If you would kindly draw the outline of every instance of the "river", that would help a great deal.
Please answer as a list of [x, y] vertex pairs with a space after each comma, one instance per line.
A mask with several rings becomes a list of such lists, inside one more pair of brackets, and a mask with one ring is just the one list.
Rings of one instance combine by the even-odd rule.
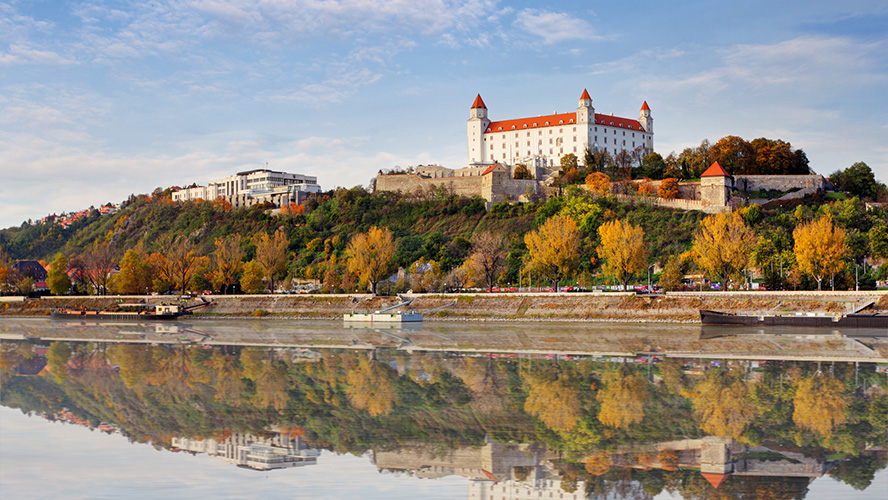
[[381, 325], [358, 327], [330, 321], [264, 320], [207, 320], [149, 324], [90, 324], [33, 319], [1, 319], [0, 326], [0, 490], [5, 498], [465, 498], [469, 499], [594, 498], [884, 498], [888, 491], [886, 344], [864, 332], [805, 330], [705, 329], [698, 325], [555, 322], [513, 323], [426, 323], [406, 328]]

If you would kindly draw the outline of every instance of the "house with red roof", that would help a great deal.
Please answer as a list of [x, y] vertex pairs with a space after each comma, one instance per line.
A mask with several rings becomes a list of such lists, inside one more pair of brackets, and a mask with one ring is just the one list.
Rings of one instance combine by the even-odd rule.
[[614, 155], [622, 151], [633, 151], [641, 149], [647, 152], [653, 151], [653, 121], [650, 108], [646, 101], [642, 104], [638, 120], [596, 113], [589, 92], [584, 89], [575, 112], [557, 113], [535, 117], [492, 121], [488, 116], [488, 109], [481, 96], [477, 95], [471, 107], [467, 133], [469, 165], [490, 165], [498, 162], [510, 165], [541, 163], [543, 167], [553, 168], [560, 165], [562, 155], [575, 154], [582, 165], [585, 150], [604, 151]]

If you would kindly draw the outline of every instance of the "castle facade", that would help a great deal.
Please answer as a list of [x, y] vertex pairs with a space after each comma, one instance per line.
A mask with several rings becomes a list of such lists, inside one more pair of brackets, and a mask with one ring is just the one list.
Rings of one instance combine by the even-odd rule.
[[543, 168], [560, 165], [561, 157], [567, 154], [575, 154], [582, 165], [586, 148], [595, 151], [605, 151], [613, 155], [625, 150], [630, 151], [642, 148], [647, 152], [653, 152], [653, 121], [648, 103], [643, 102], [638, 120], [596, 113], [589, 93], [585, 89], [579, 100], [579, 105], [575, 113], [556, 114], [526, 118], [491, 121], [488, 116], [488, 109], [479, 94], [471, 107], [467, 126], [468, 162], [470, 166], [492, 165], [499, 162], [511, 165], [519, 163], [530, 165], [542, 163]]

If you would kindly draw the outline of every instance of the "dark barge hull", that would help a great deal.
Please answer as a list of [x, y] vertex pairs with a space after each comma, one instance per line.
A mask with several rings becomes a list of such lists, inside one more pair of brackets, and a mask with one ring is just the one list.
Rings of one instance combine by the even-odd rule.
[[162, 321], [175, 320], [179, 317], [188, 313], [165, 314], [122, 312], [85, 311], [51, 311], [51, 319], [78, 320], [93, 320], [136, 321]]
[[784, 326], [817, 327], [862, 328], [888, 328], [888, 315], [875, 313], [865, 314], [848, 314], [835, 317], [831, 316], [763, 316], [743, 315], [707, 310], [700, 310], [702, 325], [732, 325], [755, 326]]

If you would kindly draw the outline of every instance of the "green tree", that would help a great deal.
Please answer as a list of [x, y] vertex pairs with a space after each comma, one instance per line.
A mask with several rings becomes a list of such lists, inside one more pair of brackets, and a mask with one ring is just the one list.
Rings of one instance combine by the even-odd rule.
[[666, 168], [666, 163], [660, 154], [655, 152], [652, 152], [643, 158], [640, 167], [640, 172], [641, 176], [645, 176], [654, 179], [662, 179]]
[[523, 164], [517, 164], [513, 170], [513, 179], [531, 179], [533, 178], [527, 166]]
[[71, 356], [72, 351], [68, 344], [64, 342], [57, 341], [51, 343], [47, 353], [47, 363], [50, 368], [52, 374], [58, 381], [62, 382], [68, 378], [67, 363]]
[[47, 284], [52, 294], [57, 295], [64, 295], [71, 289], [71, 281], [67, 273], [68, 267], [68, 258], [62, 253], [58, 253], [53, 261], [47, 277]]
[[840, 190], [844, 191], [853, 196], [857, 196], [864, 198], [875, 199], [879, 190], [879, 186], [871, 169], [865, 162], [857, 162], [852, 165], [843, 171], [838, 171], [832, 174], [829, 178]]

